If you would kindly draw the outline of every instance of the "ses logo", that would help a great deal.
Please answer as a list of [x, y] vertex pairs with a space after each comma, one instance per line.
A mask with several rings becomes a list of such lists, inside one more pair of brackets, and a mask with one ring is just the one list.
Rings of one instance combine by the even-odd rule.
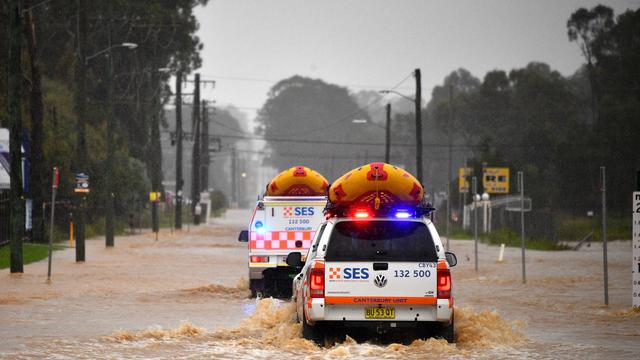
[[364, 280], [369, 278], [369, 270], [366, 268], [337, 268], [329, 267], [329, 279], [360, 280], [360, 279]]
[[314, 208], [312, 207], [284, 207], [283, 210], [283, 216], [286, 217], [290, 217], [309, 216], [313, 216], [314, 214]]

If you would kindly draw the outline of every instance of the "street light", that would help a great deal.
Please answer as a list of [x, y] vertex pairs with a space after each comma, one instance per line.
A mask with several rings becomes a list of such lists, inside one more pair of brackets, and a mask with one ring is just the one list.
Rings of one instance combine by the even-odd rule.
[[384, 94], [388, 94], [392, 93], [397, 95], [408, 100], [412, 102], [415, 102], [415, 98], [410, 97], [394, 90], [380, 90], [379, 93]]
[[[109, 67], [107, 99], [111, 112], [108, 117], [107, 122], [107, 129], [106, 133], [107, 141], [107, 156], [105, 170], [105, 185], [107, 196], [105, 216], [105, 243], [107, 247], [114, 247], [114, 238], [115, 196], [113, 186], [115, 146], [114, 139], [115, 125], [115, 113], [113, 110], [112, 98], [113, 88], [113, 60], [111, 56], [109, 58]], [[88, 61], [102, 54], [106, 53], [110, 54], [112, 49], [123, 47], [132, 50], [138, 47], [136, 43], [124, 42], [123, 43], [110, 46], [90, 56], [85, 58], [85, 65], [88, 64]]]
[[392, 89], [390, 90], [380, 90], [379, 93], [386, 94], [393, 93], [407, 100], [414, 102], [415, 106], [416, 139], [416, 176], [419, 183], [422, 183], [423, 179], [422, 168], [422, 133], [421, 110], [421, 76], [420, 69], [414, 69], [414, 76], [416, 80], [416, 94], [415, 98], [412, 98], [396, 91]]
[[366, 119], [353, 119], [351, 123], [358, 124], [367, 124], [375, 126], [380, 128], [385, 129], [385, 163], [390, 163], [390, 104], [387, 104], [387, 121], [386, 126], [383, 126], [374, 122], [370, 121]]
[[87, 65], [89, 61], [90, 60], [104, 53], [109, 52], [113, 49], [116, 48], [122, 47], [126, 48], [130, 50], [136, 49], [138, 45], [136, 43], [124, 42], [123, 43], [114, 45], [100, 51], [92, 55], [85, 58], [85, 65]]

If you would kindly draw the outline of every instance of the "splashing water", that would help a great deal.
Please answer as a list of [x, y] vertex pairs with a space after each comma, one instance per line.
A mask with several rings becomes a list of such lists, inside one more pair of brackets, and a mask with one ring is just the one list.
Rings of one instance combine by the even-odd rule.
[[[320, 348], [314, 343], [302, 338], [301, 324], [296, 322], [295, 304], [272, 299], [263, 299], [256, 302], [255, 312], [246, 318], [236, 327], [208, 331], [185, 322], [176, 329], [166, 330], [155, 328], [137, 332], [120, 331], [105, 339], [121, 343], [132, 342], [151, 339], [165, 341], [179, 340], [183, 342], [189, 341], [201, 351], [209, 352], [213, 348], [219, 349], [216, 353], [236, 354], [240, 357], [268, 357], [284, 353], [315, 357], [342, 358], [423, 358], [425, 354], [448, 356], [472, 356], [476, 351], [491, 348], [507, 348], [523, 344], [526, 340], [520, 331], [520, 324], [505, 321], [494, 311], [475, 312], [468, 308], [456, 308], [457, 344], [450, 344], [442, 339], [415, 340], [409, 345], [396, 344], [382, 345], [371, 343], [358, 343], [348, 336], [343, 342], [327, 348]], [[255, 353], [258, 348], [261, 352]]]
[[216, 296], [222, 296], [238, 298], [248, 298], [250, 295], [248, 282], [245, 278], [241, 278], [237, 283], [235, 287], [228, 287], [223, 285], [215, 284], [211, 284], [192, 288], [184, 289], [183, 291], [190, 294], [208, 294]]
[[127, 342], [148, 339], [153, 339], [158, 340], [176, 338], [192, 338], [202, 336], [207, 332], [206, 329], [195, 326], [189, 323], [182, 323], [178, 328], [166, 330], [159, 327], [154, 327], [138, 332], [133, 332], [125, 330], [118, 330], [112, 335], [104, 339], [119, 342]]

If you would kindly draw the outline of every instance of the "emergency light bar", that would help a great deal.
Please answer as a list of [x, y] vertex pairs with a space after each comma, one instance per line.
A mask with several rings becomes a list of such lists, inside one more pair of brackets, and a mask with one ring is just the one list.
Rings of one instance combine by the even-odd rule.
[[364, 220], [376, 217], [383, 218], [392, 218], [403, 219], [418, 218], [430, 215], [435, 209], [428, 202], [427, 204], [415, 207], [402, 207], [384, 206], [377, 210], [373, 210], [371, 207], [361, 205], [348, 207], [342, 206], [335, 206], [330, 204], [325, 208], [324, 212], [326, 219], [334, 217], [351, 217]]

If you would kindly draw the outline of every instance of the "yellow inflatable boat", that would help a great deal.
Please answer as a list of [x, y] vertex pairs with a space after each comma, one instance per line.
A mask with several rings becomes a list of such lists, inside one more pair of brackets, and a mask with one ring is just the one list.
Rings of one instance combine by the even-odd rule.
[[359, 204], [371, 206], [377, 209], [381, 206], [387, 206], [400, 204], [412, 206], [421, 204], [424, 193], [423, 187], [413, 176], [403, 169], [381, 162], [377, 162], [361, 166], [348, 172], [334, 182], [329, 189], [329, 202], [335, 206], [347, 206]]
[[295, 166], [282, 172], [272, 179], [267, 186], [266, 191], [266, 196], [319, 196], [326, 195], [327, 190], [329, 185], [327, 179], [317, 172], [305, 166]]

